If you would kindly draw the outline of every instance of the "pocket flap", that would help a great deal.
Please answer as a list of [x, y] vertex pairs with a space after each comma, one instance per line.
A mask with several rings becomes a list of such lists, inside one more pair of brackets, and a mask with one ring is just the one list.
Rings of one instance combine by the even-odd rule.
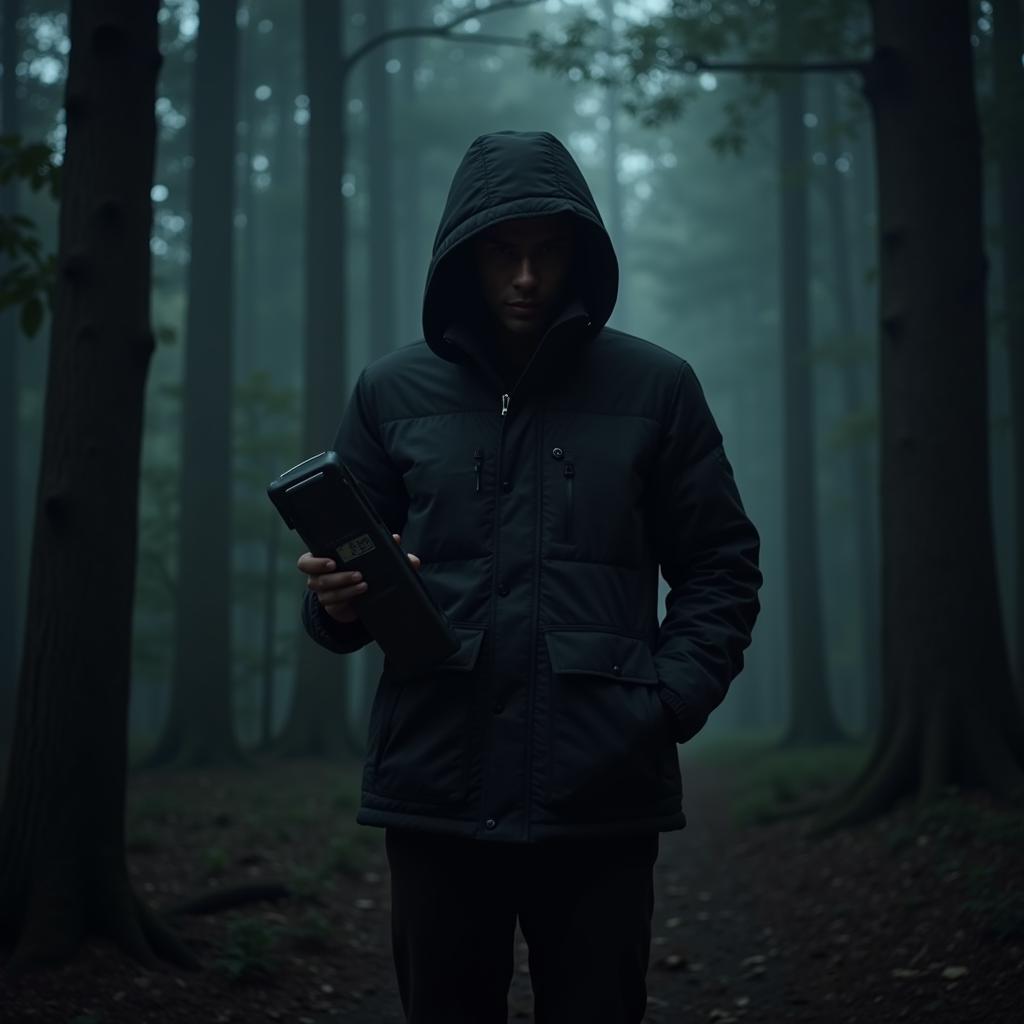
[[460, 641], [461, 647], [445, 660], [438, 664], [436, 668], [448, 671], [471, 671], [475, 666], [482, 646], [482, 642], [485, 630], [481, 628], [451, 626], [452, 631]]
[[653, 656], [647, 643], [641, 639], [599, 631], [554, 629], [546, 631], [545, 636], [550, 659], [554, 672], [567, 675], [574, 674], [603, 677], [611, 680], [656, 686], [658, 682]]

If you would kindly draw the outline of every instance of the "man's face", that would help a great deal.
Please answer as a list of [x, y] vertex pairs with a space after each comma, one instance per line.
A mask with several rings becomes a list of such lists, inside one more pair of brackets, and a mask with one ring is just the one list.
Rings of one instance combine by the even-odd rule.
[[483, 232], [474, 242], [484, 302], [499, 325], [511, 336], [534, 337], [542, 332], [556, 312], [563, 295], [572, 259], [573, 235], [569, 214], [558, 214], [505, 221]]

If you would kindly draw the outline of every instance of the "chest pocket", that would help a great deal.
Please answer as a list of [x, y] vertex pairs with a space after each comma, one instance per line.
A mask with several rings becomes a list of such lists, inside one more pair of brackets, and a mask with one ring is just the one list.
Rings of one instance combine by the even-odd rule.
[[643, 507], [654, 442], [654, 424], [644, 418], [580, 414], [551, 416], [545, 426], [544, 483], [544, 522], [548, 553], [550, 557], [599, 561], [632, 566], [640, 564], [647, 539]]
[[480, 414], [469, 412], [420, 417], [389, 424], [389, 446], [394, 460], [401, 472], [409, 499], [407, 523], [403, 533], [403, 546], [417, 553], [426, 563], [471, 558], [479, 555], [488, 517], [492, 515], [495, 447], [486, 424], [480, 421]]

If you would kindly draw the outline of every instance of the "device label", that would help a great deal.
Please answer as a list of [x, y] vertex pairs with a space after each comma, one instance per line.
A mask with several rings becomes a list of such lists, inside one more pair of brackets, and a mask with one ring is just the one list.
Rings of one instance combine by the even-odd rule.
[[375, 549], [375, 545], [369, 535], [363, 534], [348, 541], [344, 544], [336, 548], [337, 553], [342, 562], [346, 564], [366, 554]]

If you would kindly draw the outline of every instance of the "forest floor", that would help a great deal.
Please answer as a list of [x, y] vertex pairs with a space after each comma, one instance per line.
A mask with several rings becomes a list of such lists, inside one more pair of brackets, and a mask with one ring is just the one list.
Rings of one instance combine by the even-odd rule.
[[[820, 751], [788, 756], [754, 744], [682, 750], [688, 828], [661, 836], [646, 1023], [703, 1022], [898, 1022], [1019, 1024], [1024, 1004], [1024, 819], [1019, 812], [973, 795], [955, 795], [919, 813], [906, 806], [871, 824], [815, 840], [799, 819], [767, 821], [771, 810], [851, 772], [863, 751]], [[135, 776], [129, 785], [128, 840], [130, 872], [140, 895], [163, 912], [197, 894], [274, 879], [284, 881], [290, 895], [207, 914], [175, 914], [167, 918], [203, 963], [202, 971], [145, 972], [102, 941], [93, 940], [71, 964], [11, 982], [0, 979], [0, 1021], [4, 1024], [223, 1024], [325, 1024], [330, 1021], [372, 1024], [403, 1021], [390, 961], [388, 876], [381, 831], [353, 823], [358, 769], [296, 761], [235, 770], [162, 772]], [[519, 935], [508, 1019], [530, 1021], [532, 1001], [524, 945]]]

